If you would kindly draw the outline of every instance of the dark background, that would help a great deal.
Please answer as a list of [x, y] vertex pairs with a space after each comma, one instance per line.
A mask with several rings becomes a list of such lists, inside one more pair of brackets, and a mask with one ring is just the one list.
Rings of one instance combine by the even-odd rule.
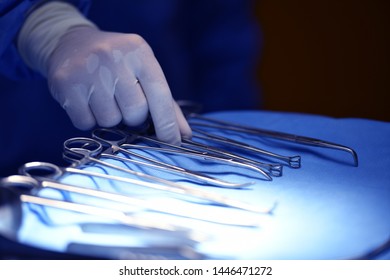
[[342, 0], [262, 0], [256, 2], [255, 13], [261, 25], [265, 44], [262, 59], [259, 65], [258, 77], [263, 87], [263, 97], [265, 109], [271, 110], [303, 112], [327, 115], [337, 117], [356, 117], [390, 121], [390, 88], [389, 77], [390, 71], [389, 16], [390, 8], [389, 1], [376, 0], [364, 1]]

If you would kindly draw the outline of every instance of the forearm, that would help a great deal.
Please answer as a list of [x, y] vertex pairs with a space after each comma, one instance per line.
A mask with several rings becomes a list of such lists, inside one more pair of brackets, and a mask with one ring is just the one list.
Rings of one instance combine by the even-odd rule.
[[29, 67], [39, 72], [46, 77], [47, 75], [48, 60], [53, 51], [57, 46], [60, 39], [69, 29], [80, 26], [86, 26], [96, 28], [94, 24], [88, 20], [73, 6], [65, 2], [51, 1], [40, 6], [31, 12], [20, 30], [17, 42], [20, 55]]
[[[18, 50], [17, 44], [19, 32], [29, 14], [46, 1], [36, 0], [23, 1], [11, 0], [7, 0], [5, 1], [1, 1], [0, 8], [0, 34], [0, 75], [4, 76], [10, 79], [16, 80], [23, 79], [34, 79], [40, 76], [36, 72], [26, 65]], [[72, 3], [80, 11], [85, 15], [89, 9], [91, 0], [67, 0], [67, 2]]]

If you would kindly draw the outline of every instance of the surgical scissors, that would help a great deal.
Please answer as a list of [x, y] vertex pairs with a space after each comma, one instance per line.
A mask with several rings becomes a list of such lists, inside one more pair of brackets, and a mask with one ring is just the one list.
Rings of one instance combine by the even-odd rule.
[[[102, 153], [102, 145], [96, 140], [88, 138], [78, 137], [69, 139], [64, 142], [64, 151], [67, 155], [66, 156], [69, 160], [73, 160], [78, 165], [91, 163], [96, 163], [125, 173], [137, 176], [146, 180], [157, 182], [160, 184], [154, 184], [142, 185], [146, 187], [183, 195], [187, 195], [209, 201], [218, 205], [232, 207], [252, 212], [269, 214], [273, 211], [275, 204], [270, 208], [262, 209], [258, 207], [245, 203], [208, 191], [200, 190], [194, 187], [183, 185], [157, 177], [127, 169], [96, 158], [98, 156]], [[128, 178], [117, 177], [117, 180], [126, 182]], [[70, 158], [69, 154], [76, 156], [78, 159]], [[69, 168], [65, 170], [69, 172]]]
[[[216, 223], [240, 226], [253, 226], [257, 225], [257, 221], [252, 221], [248, 222], [228, 220], [221, 217], [215, 218], [198, 215], [196, 212], [186, 213], [177, 209], [172, 210], [155, 203], [152, 199], [149, 200], [132, 197], [125, 195], [78, 186], [61, 183], [53, 180], [58, 180], [63, 174], [76, 174], [113, 180], [119, 180], [123, 182], [144, 186], [150, 186], [151, 183], [104, 174], [72, 168], [61, 168], [53, 164], [44, 162], [29, 162], [20, 167], [19, 172], [22, 175], [33, 177], [40, 185], [31, 186], [31, 189], [48, 188], [85, 195], [110, 201], [138, 207], [140, 210], [153, 211], [199, 220]], [[44, 174], [46, 175], [34, 175], [34, 173]]]
[[[117, 130], [111, 129], [99, 128], [94, 130], [92, 134], [94, 139], [98, 140], [103, 144], [108, 144], [111, 148], [113, 153], [120, 152], [130, 156], [139, 158], [148, 162], [147, 166], [165, 171], [177, 173], [183, 176], [188, 177], [204, 182], [222, 187], [237, 188], [241, 188], [248, 185], [245, 183], [232, 183], [219, 179], [197, 172], [174, 165], [162, 162], [154, 159], [150, 157], [142, 156], [141, 154], [131, 151], [132, 148], [139, 148], [139, 146], [128, 143], [128, 136], [124, 132]], [[124, 158], [105, 153], [102, 153], [101, 156], [103, 157], [115, 159], [134, 163], [142, 165], [146, 165], [145, 162], [127, 158]], [[126, 143], [126, 149], [121, 146]], [[148, 149], [147, 145], [146, 147], [141, 147], [144, 149]], [[163, 149], [160, 150], [164, 151]]]
[[[38, 196], [38, 192], [43, 188], [49, 188], [87, 194], [91, 194], [91, 190], [77, 187], [65, 184], [42, 180], [38, 180], [29, 176], [19, 175], [14, 175], [4, 178], [0, 182], [0, 191], [9, 197], [9, 201], [2, 202], [3, 205], [9, 203], [10, 208], [20, 207], [20, 203], [28, 203], [81, 213], [108, 219], [113, 220], [121, 224], [142, 229], [149, 229], [173, 232], [177, 234], [184, 234], [189, 238], [192, 234], [192, 230], [166, 223], [162, 223], [157, 221], [150, 221], [131, 216], [121, 211], [84, 204], [77, 203], [51, 198], [42, 197]], [[21, 210], [15, 209], [9, 209], [10, 212], [15, 211], [21, 215]], [[99, 196], [101, 196], [100, 191], [93, 192]]]
[[158, 147], [154, 146], [148, 146], [132, 144], [122, 144], [121, 147], [126, 148], [134, 148], [157, 151], [170, 154], [178, 154], [219, 163], [240, 167], [256, 171], [256, 172], [261, 174], [265, 179], [265, 180], [272, 181], [272, 177], [269, 176], [263, 169], [251, 163], [246, 162], [232, 158], [217, 156], [207, 151], [200, 151], [189, 147], [188, 145], [186, 146], [183, 138], [183, 145], [179, 146], [171, 144], [158, 140], [153, 137], [139, 134], [130, 130], [125, 130], [121, 129], [129, 138], [128, 142], [134, 142], [138, 140], [151, 143], [158, 145]]
[[178, 101], [178, 103], [182, 109], [183, 112], [186, 116], [191, 126], [200, 126], [219, 129], [251, 134], [286, 141], [293, 142], [299, 144], [314, 146], [344, 151], [352, 155], [354, 163], [354, 166], [358, 167], [358, 155], [352, 148], [342, 145], [319, 139], [287, 133], [241, 125], [204, 116], [198, 113], [200, 110], [200, 105], [190, 101]]

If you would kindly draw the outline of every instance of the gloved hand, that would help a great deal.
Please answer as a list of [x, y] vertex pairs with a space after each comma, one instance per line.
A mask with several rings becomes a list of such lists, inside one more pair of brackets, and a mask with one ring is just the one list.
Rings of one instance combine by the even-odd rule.
[[149, 112], [152, 118], [157, 136], [160, 140], [180, 145], [181, 136], [189, 138], [191, 134], [191, 130], [180, 109], [173, 99], [163, 72], [150, 47], [139, 35], [107, 32], [100, 31], [96, 26], [85, 18], [72, 6], [64, 2], [49, 1], [36, 9], [28, 17], [19, 33], [18, 42], [19, 51], [25, 62], [32, 68], [37, 70], [47, 77], [50, 90], [53, 96], [66, 111], [76, 127], [83, 130], [90, 129], [97, 124], [103, 127], [112, 127], [122, 121], [127, 125], [136, 126], [141, 124], [147, 119]]
[[103, 127], [111, 127], [122, 121], [127, 125], [134, 126], [142, 124], [147, 118], [150, 111], [158, 139], [172, 143], [180, 144], [180, 135], [187, 137], [191, 136], [191, 131], [181, 111], [173, 99], [168, 85], [162, 70], [155, 57], [149, 45], [138, 35], [103, 32], [93, 27], [74, 27], [60, 38], [57, 47], [48, 60], [47, 76], [50, 90], [53, 96], [67, 112], [75, 126], [81, 129], [91, 129], [96, 123]]

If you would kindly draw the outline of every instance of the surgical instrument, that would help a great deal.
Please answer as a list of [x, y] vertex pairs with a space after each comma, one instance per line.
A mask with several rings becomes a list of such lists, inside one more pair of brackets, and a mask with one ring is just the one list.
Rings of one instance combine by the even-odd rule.
[[203, 116], [199, 113], [203, 107], [198, 103], [186, 100], [178, 100], [177, 103], [180, 107], [185, 115], [191, 126], [200, 126], [219, 129], [223, 130], [227, 130], [272, 138], [280, 140], [292, 142], [305, 145], [314, 146], [338, 150], [344, 151], [352, 155], [354, 166], [358, 167], [358, 155], [352, 148], [342, 145], [319, 139], [287, 133], [248, 126], [220, 120], [215, 118]]
[[[126, 148], [135, 148], [149, 150], [159, 151], [165, 153], [171, 154], [186, 155], [186, 156], [210, 161], [244, 168], [256, 171], [256, 172], [261, 174], [265, 179], [265, 180], [272, 181], [272, 177], [271, 177], [261, 168], [251, 163], [246, 162], [242, 161], [238, 161], [232, 158], [222, 157], [214, 155], [206, 151], [201, 151], [189, 148], [184, 145], [180, 146], [175, 145], [171, 144], [158, 140], [154, 137], [138, 134], [132, 131], [128, 130], [121, 130], [125, 133], [130, 137], [130, 142], [134, 142], [137, 140], [156, 144], [159, 147], [153, 146], [147, 146], [132, 144], [122, 144], [121, 147]], [[161, 148], [163, 147], [169, 147], [167, 148]]]
[[203, 139], [208, 141], [212, 141], [236, 147], [253, 152], [259, 153], [261, 155], [270, 157], [275, 158], [287, 163], [289, 167], [296, 168], [301, 168], [301, 158], [299, 155], [293, 156], [285, 156], [261, 149], [237, 140], [231, 139], [218, 135], [207, 132], [196, 128], [192, 128], [193, 131], [196, 132], [193, 136], [195, 138]]
[[[102, 151], [102, 145], [96, 140], [88, 138], [79, 137], [69, 139], [64, 142], [64, 151], [67, 153], [71, 153], [79, 158], [75, 161], [78, 165], [87, 164], [91, 162], [99, 164], [125, 173], [134, 175], [147, 180], [161, 183], [159, 184], [151, 184], [146, 187], [183, 195], [187, 195], [209, 201], [215, 204], [225, 206], [242, 209], [247, 211], [268, 214], [272, 213], [275, 205], [270, 208], [262, 209], [252, 205], [231, 199], [227, 197], [207, 191], [207, 192], [194, 187], [182, 185], [175, 182], [169, 181], [164, 179], [117, 166], [93, 157], [99, 155]], [[125, 178], [120, 179], [123, 181], [128, 180]]]
[[[132, 157], [136, 157], [146, 161], [151, 164], [145, 164], [145, 162], [127, 158], [120, 158], [106, 153], [102, 153], [101, 156], [103, 157], [125, 161], [148, 166], [154, 168], [169, 172], [172, 172], [187, 177], [214, 185], [223, 187], [227, 187], [240, 188], [246, 185], [232, 183], [215, 178], [202, 173], [183, 168], [178, 166], [162, 162], [154, 159], [150, 157], [143, 156], [138, 153], [131, 151], [132, 147], [140, 147], [135, 145], [130, 144], [127, 142], [128, 136], [122, 132], [118, 130], [99, 128], [94, 130], [92, 134], [94, 139], [98, 140], [103, 144], [108, 144], [111, 148], [113, 153], [119, 152], [127, 155]], [[120, 146], [127, 143], [126, 149]]]
[[[286, 133], [246, 126], [223, 121], [193, 113], [191, 113], [187, 116], [191, 126], [200, 126], [219, 129], [224, 130], [228, 130], [262, 136], [263, 137], [268, 137], [280, 140], [292, 142], [300, 144], [320, 147], [339, 150], [347, 152], [352, 155], [355, 166], [358, 166], [358, 157], [356, 152], [351, 148], [338, 144], [314, 138]], [[192, 120], [205, 121], [207, 122], [197, 122]]]
[[[147, 174], [134, 171], [133, 170], [120, 167], [97, 158], [97, 157], [104, 158], [112, 159], [123, 162], [127, 161], [129, 162], [152, 166], [152, 165], [131, 159], [125, 158], [107, 153], [104, 153], [102, 144], [98, 141], [93, 139], [87, 138], [82, 138], [77, 138], [69, 139], [64, 142], [64, 157], [69, 160], [74, 160], [79, 163], [83, 163], [83, 161], [92, 161], [96, 163], [122, 171], [136, 176], [166, 184], [167, 185], [172, 185], [177, 186], [177, 184], [159, 177], [154, 176]], [[233, 184], [225, 182], [223, 187], [227, 188], [240, 189], [248, 186], [253, 184], [253, 182]], [[78, 159], [71, 158], [71, 156], [78, 156]], [[109, 150], [113, 149], [110, 146]]]
[[[186, 147], [190, 146], [200, 151], [205, 150], [213, 154], [227, 159], [231, 159], [237, 161], [254, 165], [266, 170], [273, 176], [278, 177], [282, 176], [283, 166], [279, 164], [264, 163], [259, 161], [254, 160], [246, 157], [229, 152], [220, 148], [213, 147], [202, 143], [187, 139], [182, 139], [183, 144], [182, 145]], [[193, 137], [194, 139], [194, 134]]]
[[[171, 244], [167, 245], [153, 244], [144, 244], [141, 246], [115, 246], [95, 244], [90, 244], [74, 242], [67, 245], [66, 252], [68, 253], [80, 255], [84, 255], [116, 260], [158, 260], [198, 260], [207, 259], [207, 255], [199, 252], [194, 246], [187, 246], [180, 244]], [[109, 225], [104, 224], [104, 227]]]
[[[137, 228], [159, 230], [161, 233], [168, 232], [193, 238], [196, 239], [191, 230], [183, 227], [155, 221], [150, 221], [128, 215], [124, 212], [106, 208], [98, 207], [90, 205], [64, 201], [56, 199], [37, 196], [36, 192], [42, 187], [47, 187], [62, 188], [68, 190], [69, 185], [55, 183], [53, 182], [39, 181], [29, 176], [17, 175], [13, 175], [0, 180], [0, 192], [1, 196], [0, 207], [1, 212], [5, 215], [3, 222], [0, 222], [0, 228], [2, 233], [7, 237], [11, 239], [15, 239], [17, 230], [20, 225], [23, 215], [21, 207], [21, 203], [29, 203], [42, 206], [46, 206], [64, 210], [76, 212], [109, 219], [120, 223], [121, 224]], [[7, 218], [12, 219], [7, 222]]]
[[[240, 226], [257, 226], [257, 221], [251, 221], [248, 222], [228, 220], [222, 217], [214, 218], [210, 216], [206, 217], [198, 215], [196, 211], [190, 213], [176, 209], [169, 209], [166, 207], [160, 206], [152, 199], [146, 200], [116, 193], [97, 190], [90, 188], [66, 184], [54, 181], [52, 180], [58, 178], [65, 173], [64, 172], [91, 176], [104, 178], [108, 178], [117, 180], [118, 178], [114, 176], [70, 168], [65, 168], [63, 172], [59, 167], [53, 164], [42, 162], [31, 162], [23, 165], [19, 170], [20, 174], [33, 177], [40, 185], [30, 186], [32, 190], [35, 189], [37, 190], [45, 188], [49, 188], [72, 193], [76, 193], [115, 202], [138, 207], [138, 211], [153, 211], [199, 220], [216, 223]], [[121, 180], [138, 185], [143, 185], [147, 186], [151, 184], [146, 182], [124, 178]], [[34, 176], [33, 173], [42, 173], [45, 172], [46, 176]]]

